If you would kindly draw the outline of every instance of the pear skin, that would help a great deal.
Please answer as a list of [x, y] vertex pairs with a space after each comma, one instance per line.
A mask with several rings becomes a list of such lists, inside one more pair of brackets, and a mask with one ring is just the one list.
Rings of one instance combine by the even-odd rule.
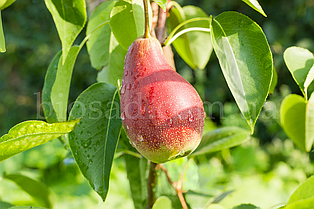
[[160, 44], [156, 38], [137, 38], [129, 48], [125, 60], [125, 64], [121, 90], [121, 118], [131, 144], [145, 157], [149, 160], [156, 163], [163, 163], [181, 157], [186, 156], [195, 150], [199, 144], [202, 137], [204, 125], [205, 115], [203, 103], [194, 87], [173, 69], [167, 62], [165, 58]]

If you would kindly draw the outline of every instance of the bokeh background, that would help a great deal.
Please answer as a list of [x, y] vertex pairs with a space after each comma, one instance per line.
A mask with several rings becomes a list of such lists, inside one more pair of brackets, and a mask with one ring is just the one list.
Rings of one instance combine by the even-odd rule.
[[[238, 11], [248, 16], [259, 24], [265, 32], [273, 54], [275, 67], [278, 74], [278, 83], [274, 93], [268, 97], [256, 126], [255, 132], [250, 141], [242, 145], [223, 152], [216, 153], [197, 159], [199, 177], [198, 181], [202, 190], [214, 193], [218, 191], [236, 189], [222, 203], [226, 208], [242, 203], [253, 203], [262, 208], [273, 208], [285, 203], [298, 184], [314, 173], [313, 154], [301, 152], [285, 134], [280, 126], [279, 117], [280, 104], [285, 96], [291, 93], [302, 94], [293, 80], [283, 60], [283, 53], [286, 48], [292, 46], [298, 46], [306, 48], [314, 53], [314, 0], [258, 0], [268, 17], [264, 17], [239, 0], [177, 0], [181, 6], [192, 5], [200, 7], [209, 15], [215, 16], [225, 11]], [[10, 128], [20, 122], [32, 119], [41, 119], [43, 114], [40, 110], [40, 96], [47, 67], [54, 56], [61, 48], [61, 44], [51, 16], [42, 0], [23, 1], [18, 0], [14, 4], [1, 12], [6, 40], [7, 52], [0, 55], [0, 135], [7, 133]], [[119, 157], [115, 160], [111, 177], [109, 194], [106, 202], [102, 203], [100, 198], [93, 192], [68, 153], [57, 140], [53, 141], [0, 163], [0, 201], [18, 204], [34, 203], [34, 200], [12, 183], [1, 179], [1, 175], [5, 173], [20, 173], [42, 182], [50, 188], [53, 198], [54, 207], [59, 209], [72, 208], [133, 208], [123, 162]], [[218, 127], [232, 125], [248, 128], [246, 122], [242, 117], [227, 86], [214, 53], [212, 54], [209, 62], [204, 70], [193, 70], [174, 52], [174, 58], [178, 72], [196, 87], [204, 101], [222, 104], [213, 107], [212, 111], [207, 113], [213, 121], [212, 127]], [[74, 68], [70, 94], [70, 104], [83, 90], [96, 81], [97, 71], [91, 67], [85, 46], [80, 53]], [[77, 39], [78, 44], [84, 37], [85, 31]]]

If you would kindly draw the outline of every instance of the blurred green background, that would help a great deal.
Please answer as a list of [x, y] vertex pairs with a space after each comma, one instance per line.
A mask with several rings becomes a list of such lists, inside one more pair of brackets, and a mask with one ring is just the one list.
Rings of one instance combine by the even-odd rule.
[[[232, 189], [236, 190], [221, 203], [228, 208], [241, 203], [252, 203], [263, 208], [274, 208], [285, 203], [298, 184], [314, 173], [313, 155], [300, 151], [285, 134], [279, 124], [279, 110], [281, 102], [285, 96], [291, 93], [302, 94], [293, 80], [283, 61], [283, 52], [287, 47], [295, 45], [306, 48], [314, 53], [314, 0], [292, 0], [288, 1], [280, 0], [275, 1], [263, 0], [259, 1], [268, 17], [264, 17], [239, 0], [178, 0], [181, 6], [188, 5], [194, 5], [200, 7], [209, 15], [215, 16], [225, 11], [238, 11], [248, 16], [259, 24], [263, 28], [273, 53], [275, 67], [278, 74], [278, 83], [274, 93], [268, 97], [256, 126], [255, 132], [251, 140], [243, 145], [231, 149], [227, 151], [205, 156], [195, 159], [198, 166], [192, 175], [200, 191], [213, 194]], [[46, 70], [53, 57], [61, 48], [60, 41], [51, 17], [42, 0], [23, 1], [19, 0], [1, 13], [6, 41], [7, 52], [0, 55], [0, 135], [6, 134], [11, 127], [20, 122], [32, 119], [42, 119], [43, 114], [40, 110], [40, 96]], [[54, 141], [20, 154], [1, 163], [0, 167], [0, 201], [7, 202], [18, 205], [39, 205], [33, 199], [11, 182], [1, 178], [5, 174], [17, 173], [25, 175], [44, 183], [50, 190], [54, 207], [59, 209], [94, 208], [133, 208], [123, 161], [119, 158], [115, 160], [111, 177], [109, 194], [105, 203], [93, 192], [68, 153], [56, 139]], [[207, 110], [207, 114], [214, 122], [214, 127], [236, 125], [241, 127], [248, 128], [246, 122], [242, 117], [227, 86], [214, 53], [212, 53], [210, 60], [205, 69], [194, 71], [174, 52], [177, 71], [196, 87], [204, 101], [223, 105], [214, 105], [212, 111]], [[69, 105], [83, 90], [96, 81], [97, 71], [90, 66], [88, 55], [85, 46], [80, 53], [75, 65], [71, 87]], [[84, 37], [84, 30], [76, 42], [79, 43]], [[190, 197], [195, 204], [199, 201]], [[195, 209], [201, 205], [194, 205]]]

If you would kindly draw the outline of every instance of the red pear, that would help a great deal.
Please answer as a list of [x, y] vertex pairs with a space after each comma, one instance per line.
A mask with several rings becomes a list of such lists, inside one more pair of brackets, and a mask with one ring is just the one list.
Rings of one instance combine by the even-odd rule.
[[145, 157], [149, 160], [156, 163], [163, 163], [173, 159], [185, 156], [191, 153], [199, 144], [203, 133], [205, 114], [202, 101], [194, 88], [168, 64], [165, 58], [160, 44], [156, 38], [137, 38], [129, 48], [125, 60], [125, 64], [121, 90], [121, 118], [125, 129], [132, 145]]

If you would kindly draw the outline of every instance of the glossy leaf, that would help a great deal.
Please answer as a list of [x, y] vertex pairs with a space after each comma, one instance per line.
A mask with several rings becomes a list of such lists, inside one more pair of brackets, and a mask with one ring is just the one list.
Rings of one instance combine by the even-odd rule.
[[310, 151], [312, 147], [314, 140], [314, 94], [313, 92], [310, 98], [307, 103], [306, 111], [305, 126], [305, 132], [306, 150], [309, 151]]
[[172, 209], [172, 204], [171, 200], [167, 197], [166, 196], [162, 196], [158, 198], [155, 202], [152, 208], [153, 209]]
[[273, 64], [271, 52], [265, 36], [261, 28], [256, 23], [246, 16], [236, 12], [224, 12], [213, 19], [212, 26], [212, 37], [214, 49], [217, 56], [226, 81], [238, 105], [253, 134], [255, 123], [267, 97], [270, 87], [272, 76]]
[[25, 206], [14, 206], [7, 209], [45, 209], [47, 208], [39, 207]]
[[[196, 69], [204, 69], [209, 60], [211, 53], [213, 49], [212, 46], [210, 32], [191, 31], [180, 36], [172, 43], [174, 47], [180, 56], [191, 68]], [[176, 8], [171, 9], [169, 13], [170, 16], [167, 19], [167, 24], [169, 32], [170, 32], [177, 26], [187, 20], [199, 17], [208, 17], [206, 13], [202, 9], [198, 7], [189, 5], [182, 8], [182, 13]], [[196, 27], [205, 28], [210, 28], [210, 21], [202, 20], [189, 23], [181, 27], [181, 28], [178, 32], [188, 28]]]
[[[121, 46], [126, 50], [127, 50], [134, 40], [144, 34], [144, 28], [145, 22], [144, 18], [143, 1], [141, 0], [125, 0], [123, 1], [118, 1], [113, 8], [111, 13], [110, 26], [113, 33], [115, 37]], [[150, 12], [151, 14], [151, 9]]]
[[42, 183], [34, 180], [26, 176], [25, 176], [18, 174], [12, 174], [8, 175], [4, 175], [3, 178], [6, 179], [10, 180], [17, 184], [20, 188], [29, 194], [40, 206], [48, 208], [52, 208], [51, 195], [49, 188]]
[[55, 123], [49, 124], [42, 121], [26, 121], [18, 124], [9, 130], [8, 134], [3, 135], [0, 139], [0, 162], [12, 156], [32, 148], [45, 143], [67, 133], [71, 132], [79, 121], [78, 119], [73, 121], [59, 123]]
[[248, 130], [237, 127], [224, 127], [222, 128], [218, 128], [213, 131], [210, 132], [205, 134], [202, 139], [200, 144], [197, 148], [190, 156], [194, 156], [218, 151], [225, 149], [227, 149], [241, 144], [249, 139], [250, 139], [250, 133]]
[[106, 82], [114, 85], [118, 87], [118, 84], [117, 80], [120, 79], [122, 80], [123, 74], [124, 65], [124, 61], [127, 51], [118, 43], [113, 34], [111, 34], [111, 36], [109, 48], [109, 60], [108, 65], [103, 68], [98, 74], [97, 79], [98, 82]]
[[0, 208], [3, 209], [7, 209], [12, 207], [13, 205], [12, 204], [5, 202], [1, 202], [0, 200]]
[[277, 72], [274, 66], [273, 68], [273, 74], [270, 88], [269, 90], [269, 94], [273, 94], [276, 87], [278, 81], [278, 77]]
[[67, 57], [64, 64], [62, 64], [61, 59], [61, 57], [58, 63], [58, 69], [55, 75], [55, 79], [53, 83], [52, 84], [53, 79], [49, 80], [49, 84], [46, 85], [52, 85], [50, 94], [51, 98], [51, 102], [52, 106], [55, 111], [57, 120], [61, 122], [61, 121], [65, 121], [67, 120], [68, 102], [69, 93], [73, 70], [76, 59], [81, 48], [78, 46], [72, 46]]
[[91, 34], [87, 43], [87, 47], [91, 62], [93, 67], [99, 70], [104, 66], [108, 65], [109, 57], [109, 49], [111, 34], [111, 29], [109, 24], [103, 25], [100, 29], [94, 30], [110, 19], [110, 13], [116, 1], [105, 1], [94, 10], [88, 22], [86, 34]]
[[15, 2], [17, 0], [1, 0], [0, 3], [0, 10], [2, 10], [6, 8]]
[[260, 208], [254, 205], [250, 204], [243, 204], [233, 207], [233, 209], [260, 209]]
[[5, 39], [2, 25], [1, 10], [0, 12], [0, 52], [5, 52], [6, 50], [5, 43]]
[[300, 208], [305, 209], [309, 209], [313, 208], [314, 202], [314, 190], [313, 186], [314, 182], [314, 178], [313, 176], [309, 178], [305, 181], [305, 182], [301, 184], [291, 196], [287, 204], [284, 208], [285, 209], [298, 209]]
[[51, 94], [52, 88], [56, 80], [56, 76], [58, 71], [58, 65], [60, 58], [62, 54], [62, 51], [59, 51], [55, 56], [51, 62], [47, 70], [45, 77], [44, 85], [42, 91], [42, 105], [45, 117], [47, 122], [51, 123], [58, 122], [58, 119], [55, 111], [52, 105], [51, 96]]
[[241, 0], [244, 2], [252, 8], [257, 11], [264, 16], [267, 17], [267, 16], [260, 5], [257, 0]]
[[167, 0], [152, 0], [155, 2], [165, 11], [166, 11], [167, 4]]
[[314, 141], [314, 98], [313, 94], [307, 103], [304, 98], [298, 95], [292, 94], [286, 97], [281, 104], [280, 115], [281, 124], [284, 130], [288, 137], [292, 139], [296, 145], [300, 147], [302, 150], [307, 152], [311, 150], [312, 145]]
[[64, 64], [71, 47], [75, 40], [78, 35], [84, 27], [86, 22], [87, 17], [86, 10], [85, 0], [45, 0], [45, 3], [48, 9], [52, 16], [56, 26], [62, 45], [62, 52], [63, 50], [62, 59], [62, 64]]
[[211, 204], [207, 207], [205, 208], [207, 209], [227, 209], [225, 207], [217, 204]]
[[311, 52], [306, 49], [298, 47], [291, 47], [287, 49], [286, 49], [283, 56], [284, 56], [284, 60], [291, 74], [295, 81], [299, 86], [300, 89], [307, 99], [307, 89], [311, 82], [313, 81], [314, 77], [314, 73], [312, 69], [314, 62], [314, 56]]
[[305, 119], [306, 103], [303, 97], [299, 96], [300, 95], [291, 94], [286, 97], [281, 104], [280, 115], [281, 124], [287, 136], [291, 138], [297, 146], [298, 146], [304, 151], [306, 150], [305, 139]]
[[74, 119], [81, 118], [81, 122], [77, 126], [69, 135], [69, 141], [72, 153], [82, 173], [89, 182], [92, 187], [101, 197], [105, 201], [108, 192], [109, 184], [109, 178], [113, 159], [120, 134], [122, 123], [120, 117], [120, 106], [117, 88], [111, 84], [103, 83], [96, 83], [85, 90], [77, 99], [70, 113], [69, 119]]
[[[140, 209], [145, 208], [146, 204], [147, 194], [147, 176], [148, 178], [147, 172], [149, 168], [148, 160], [147, 159], [142, 157], [140, 158], [126, 154], [122, 156], [125, 162], [127, 177], [129, 181], [130, 187], [131, 197], [132, 197], [135, 209]], [[119, 141], [119, 145], [124, 149], [132, 151], [136, 153], [137, 153], [136, 149], [133, 147], [131, 145], [124, 130], [122, 130], [121, 136]]]

